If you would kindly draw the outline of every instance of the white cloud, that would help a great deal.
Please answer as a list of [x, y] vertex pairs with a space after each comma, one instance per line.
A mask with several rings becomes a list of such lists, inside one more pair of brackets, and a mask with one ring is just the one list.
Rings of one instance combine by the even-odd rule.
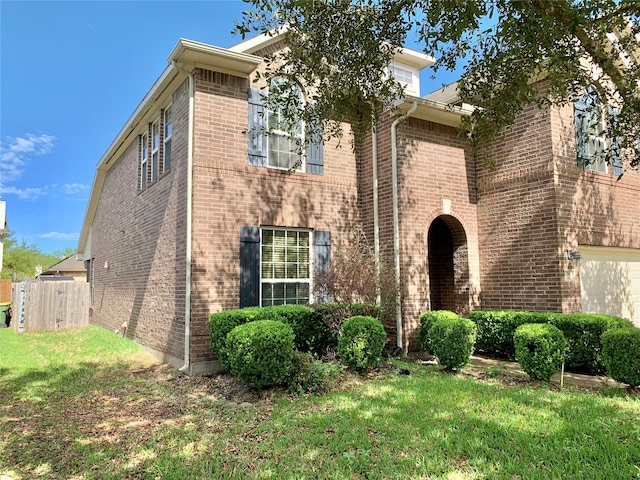
[[68, 184], [68, 183], [64, 185], [66, 195], [67, 194], [74, 194], [81, 193], [90, 189], [90, 187], [91, 186], [83, 184], [75, 183]]
[[39, 197], [47, 194], [47, 188], [18, 188], [11, 186], [5, 186], [0, 184], [0, 193], [4, 195], [7, 194], [14, 194], [18, 196], [18, 198], [25, 200], [37, 200]]
[[49, 233], [38, 234], [37, 237], [42, 238], [52, 239], [59, 240], [76, 240], [80, 237], [78, 232], [69, 233], [53, 232], [47, 232]]
[[36, 135], [32, 134], [27, 134], [22, 137], [7, 137], [0, 145], [0, 177], [4, 183], [17, 180], [21, 177], [25, 166], [28, 162], [31, 155], [42, 155], [50, 152], [53, 148], [55, 137], [51, 135], [45, 134]]

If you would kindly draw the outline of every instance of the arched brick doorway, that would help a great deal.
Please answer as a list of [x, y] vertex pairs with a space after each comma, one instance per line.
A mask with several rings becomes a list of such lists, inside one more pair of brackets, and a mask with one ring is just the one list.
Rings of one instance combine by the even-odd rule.
[[442, 215], [433, 220], [429, 228], [428, 237], [428, 255], [431, 310], [450, 310], [462, 315], [469, 313], [469, 271], [467, 238], [463, 226], [455, 217], [448, 215]]

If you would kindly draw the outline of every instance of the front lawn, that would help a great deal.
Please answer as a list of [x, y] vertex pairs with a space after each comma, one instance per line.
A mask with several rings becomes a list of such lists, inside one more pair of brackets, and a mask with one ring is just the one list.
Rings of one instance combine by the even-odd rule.
[[[0, 329], [0, 472], [16, 479], [118, 479], [267, 478], [326, 479], [429, 478], [458, 479], [640, 478], [640, 400], [621, 391], [593, 393], [551, 390], [545, 387], [513, 386], [483, 382], [464, 375], [448, 375], [417, 364], [401, 364], [411, 375], [396, 375], [395, 371], [362, 380], [353, 375], [337, 390], [326, 395], [292, 398], [281, 392], [238, 391], [238, 384], [225, 375], [188, 378], [168, 367], [157, 364], [136, 345], [92, 325], [84, 329], [45, 333], [17, 334], [8, 329]], [[229, 395], [219, 388], [228, 386]]]

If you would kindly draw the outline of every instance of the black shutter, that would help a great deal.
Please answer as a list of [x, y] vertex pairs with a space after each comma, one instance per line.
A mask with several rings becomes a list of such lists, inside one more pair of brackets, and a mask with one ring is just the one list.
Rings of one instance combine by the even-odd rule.
[[259, 305], [260, 269], [260, 231], [259, 227], [249, 227], [245, 226], [241, 227], [240, 240], [240, 308]]
[[248, 91], [248, 161], [250, 165], [259, 166], [267, 166], [267, 144], [265, 124], [266, 119], [265, 115], [265, 103], [262, 91], [250, 88]]
[[323, 125], [320, 118], [315, 118], [306, 125], [306, 134], [309, 140], [307, 151], [307, 172], [313, 174], [323, 175], [324, 168], [323, 153]]
[[[610, 146], [611, 158], [613, 170], [613, 174], [619, 177], [623, 174], [622, 154], [621, 150], [620, 139], [618, 136], [610, 136]], [[608, 119], [610, 128], [614, 128], [617, 127], [617, 123], [618, 109], [613, 107], [608, 107]]]
[[321, 272], [327, 268], [330, 264], [331, 254], [331, 231], [314, 231], [315, 268], [316, 272]]

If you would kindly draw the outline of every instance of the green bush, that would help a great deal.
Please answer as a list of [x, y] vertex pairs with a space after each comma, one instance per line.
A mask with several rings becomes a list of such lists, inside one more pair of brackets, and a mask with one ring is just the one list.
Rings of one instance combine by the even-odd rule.
[[228, 369], [229, 367], [225, 348], [227, 335], [237, 326], [250, 322], [263, 319], [265, 313], [262, 308], [258, 307], [247, 307], [249, 308], [228, 310], [216, 313], [210, 315], [208, 324], [210, 333], [211, 346], [212, 350], [217, 356], [221, 366]]
[[474, 311], [470, 313], [469, 317], [477, 326], [478, 335], [476, 348], [490, 354], [496, 354], [505, 356], [512, 360], [515, 358], [515, 350], [513, 342], [513, 336], [515, 331], [520, 325], [528, 323], [548, 323], [550, 313], [540, 312], [512, 311]]
[[313, 309], [316, 321], [323, 323], [328, 329], [327, 344], [325, 350], [335, 350], [337, 347], [339, 333], [344, 322], [349, 318], [356, 316], [367, 316], [379, 319], [381, 315], [381, 307], [376, 305], [357, 303], [333, 302], [325, 302], [327, 303], [314, 304], [310, 307]]
[[228, 362], [231, 373], [248, 383], [263, 388], [283, 384], [291, 372], [294, 354], [294, 335], [291, 327], [279, 321], [271, 320], [259, 320], [237, 326], [227, 335], [225, 350], [228, 357]]
[[338, 353], [342, 360], [359, 373], [363, 374], [380, 359], [386, 340], [386, 333], [381, 322], [373, 317], [365, 316], [355, 316], [348, 319], [343, 323], [338, 341]]
[[514, 334], [514, 342], [517, 360], [521, 367], [531, 378], [549, 381], [552, 375], [560, 369], [566, 352], [567, 344], [563, 334], [558, 328], [550, 324], [525, 324], [518, 327]]
[[594, 374], [601, 374], [606, 371], [601, 359], [602, 348], [601, 337], [604, 332], [611, 328], [633, 326], [629, 320], [605, 315], [578, 313], [574, 314], [551, 314], [548, 321], [563, 332], [568, 345], [565, 361], [566, 368], [573, 371]]
[[443, 366], [448, 370], [457, 369], [467, 364], [473, 351], [477, 336], [477, 329], [475, 324], [470, 320], [458, 317], [443, 316], [435, 321], [428, 332], [429, 344], [433, 351], [432, 352], [439, 364]]
[[429, 335], [428, 333], [430, 329], [436, 321], [442, 318], [459, 318], [458, 315], [453, 312], [446, 310], [439, 310], [435, 311], [429, 311], [422, 314], [419, 318], [420, 321], [419, 338], [420, 345], [422, 349], [431, 352], [433, 352], [429, 344]]
[[636, 387], [640, 385], [640, 328], [616, 328], [610, 329], [604, 332], [601, 337], [602, 345], [602, 360], [606, 368], [608, 373], [614, 380], [628, 384], [632, 387]]
[[311, 307], [303, 305], [292, 305], [267, 306], [262, 309], [265, 313], [264, 319], [268, 319], [277, 318], [291, 326], [295, 337], [295, 346], [298, 351], [303, 352], [309, 352], [318, 355], [324, 354], [332, 342], [331, 334], [328, 328], [318, 316]]
[[310, 353], [295, 352], [293, 362], [291, 373], [287, 381], [288, 390], [291, 394], [298, 395], [306, 393], [320, 393], [328, 391], [331, 387], [333, 382], [339, 378], [345, 368], [343, 365], [333, 362], [324, 362], [314, 359]]

